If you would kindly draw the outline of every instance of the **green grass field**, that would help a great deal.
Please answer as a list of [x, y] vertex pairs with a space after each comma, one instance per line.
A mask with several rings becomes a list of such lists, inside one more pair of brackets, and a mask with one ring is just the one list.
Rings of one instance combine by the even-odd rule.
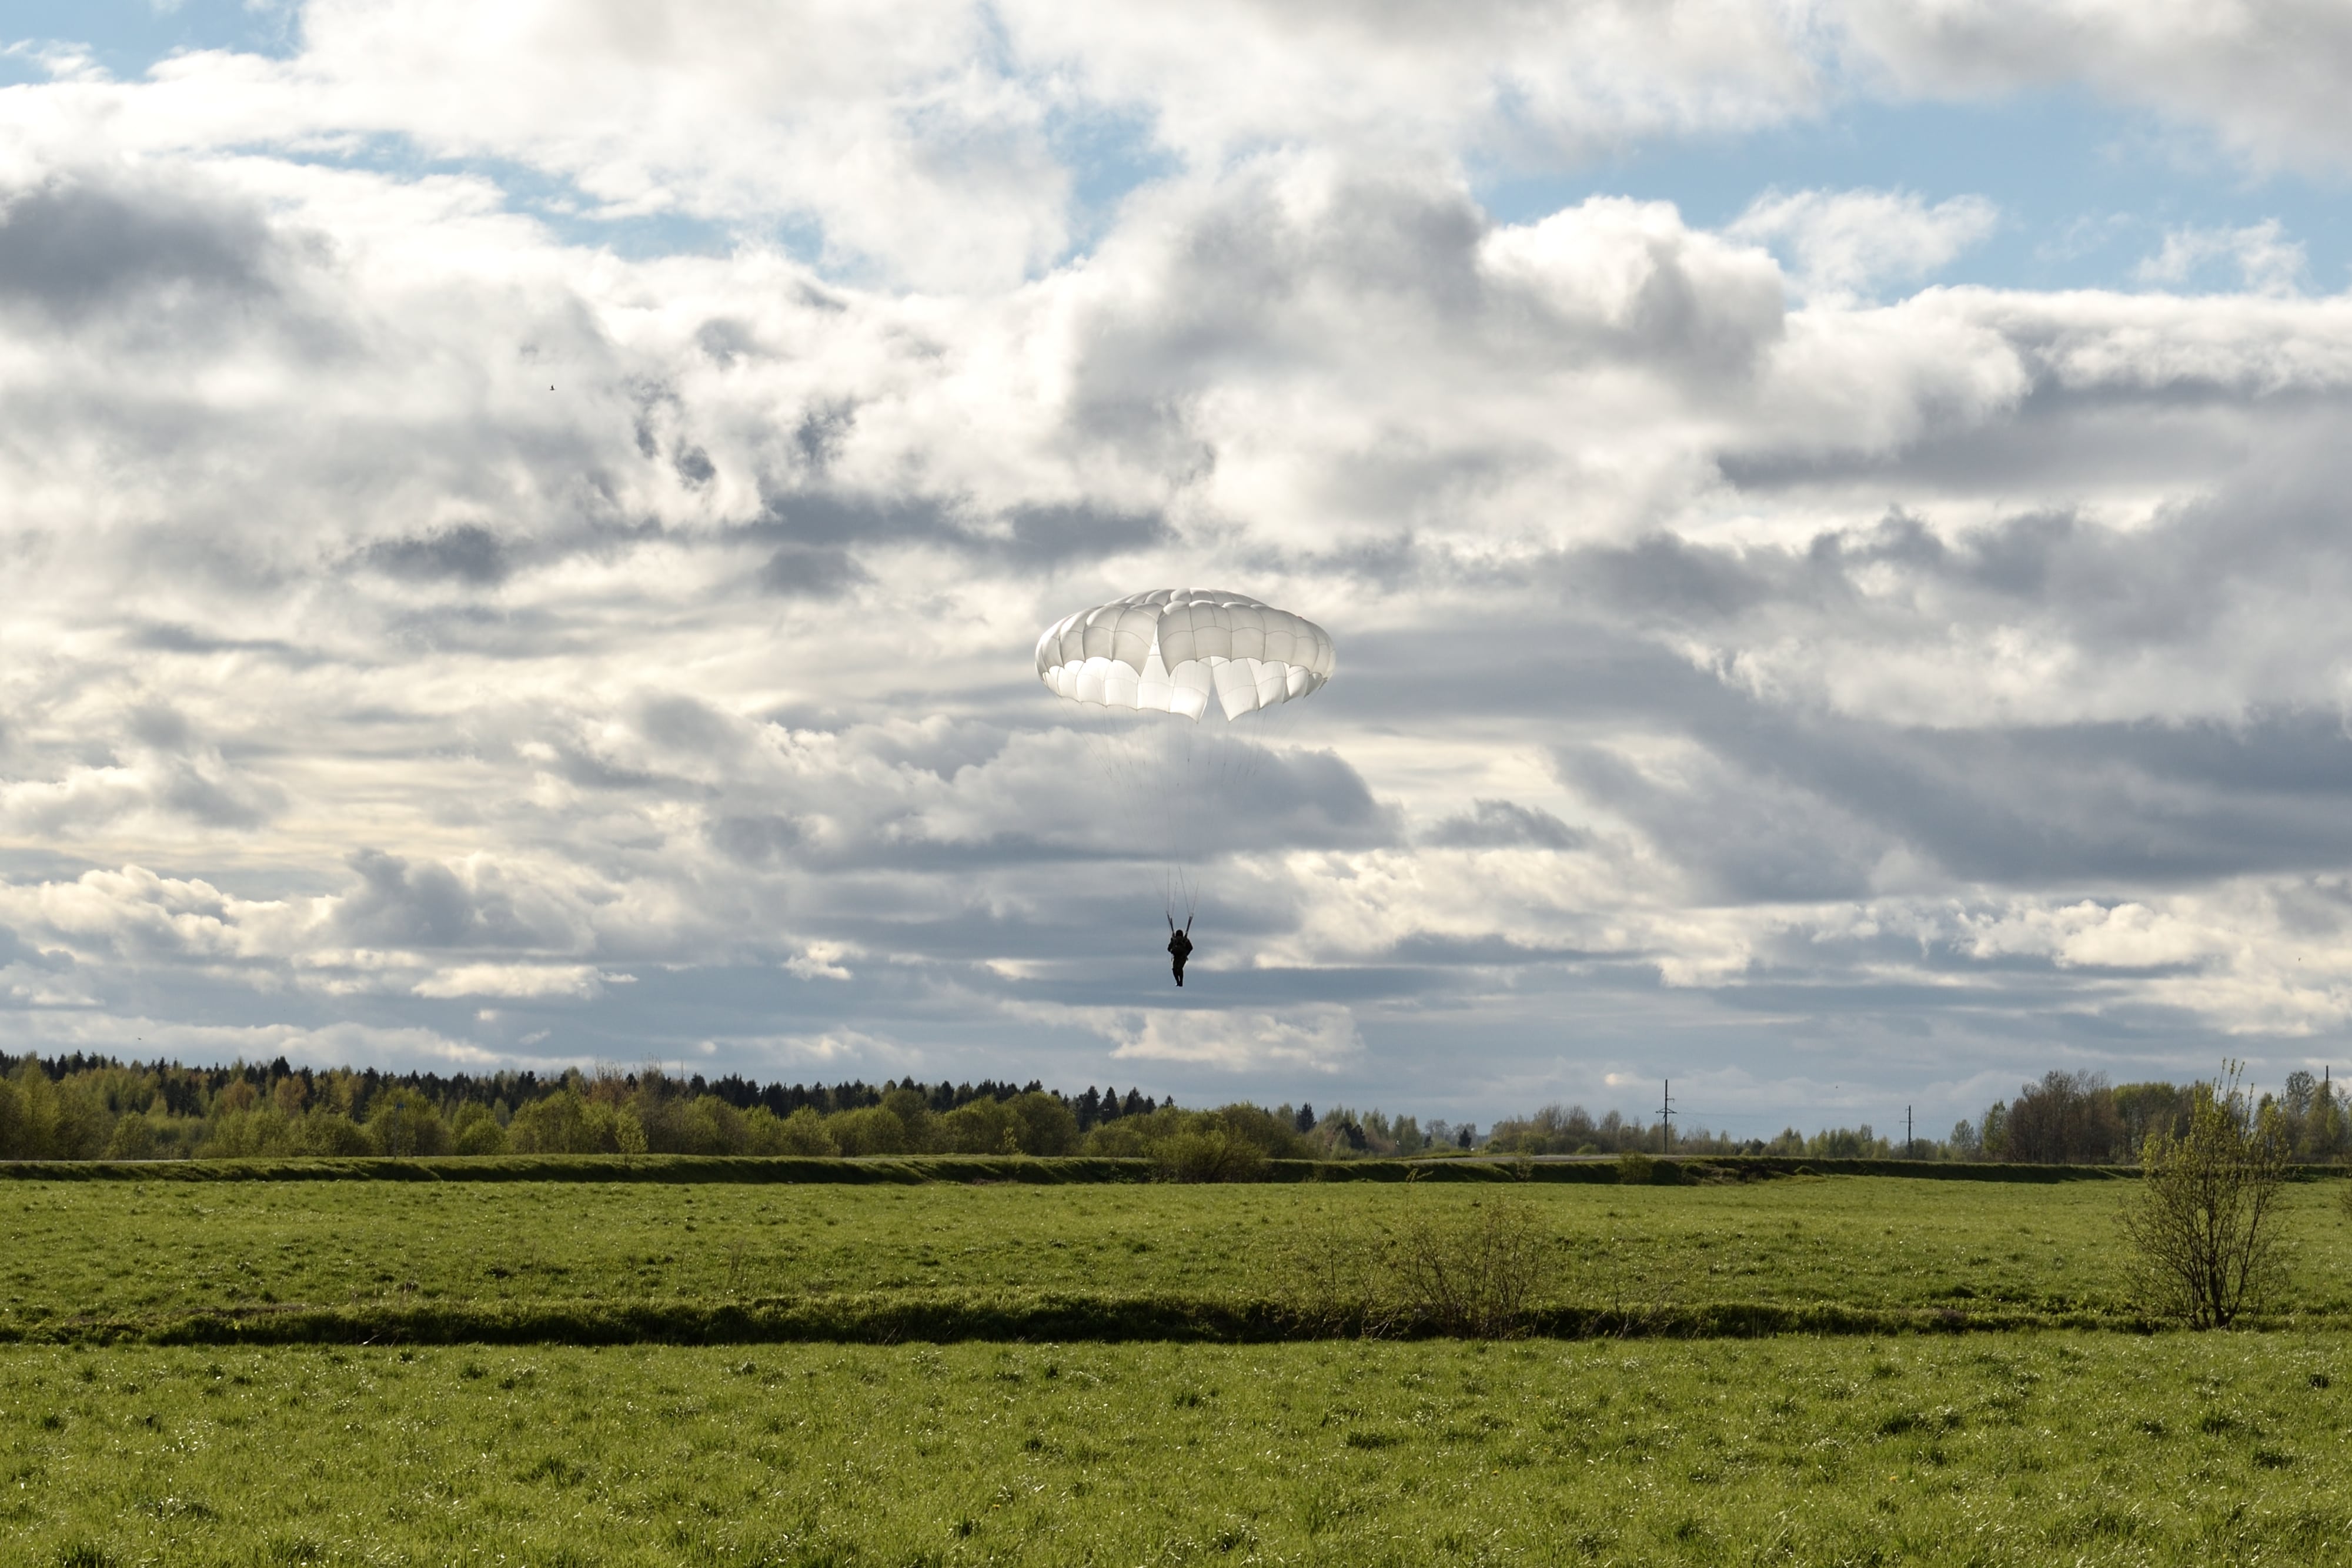
[[[2291, 1286], [2258, 1332], [2141, 1333], [2122, 1285], [2116, 1218], [2130, 1183], [2021, 1184], [1833, 1177], [1698, 1186], [1450, 1184], [972, 1186], [14, 1180], [1, 1186], [0, 1562], [49, 1568], [222, 1563], [2165, 1563], [2352, 1562], [2352, 1496], [2340, 1487], [2352, 1433], [2352, 1228], [2334, 1181], [2290, 1189]], [[1560, 1307], [1623, 1299], [1834, 1309], [1858, 1332], [1879, 1312], [1943, 1332], [1733, 1338], [1543, 1337], [1506, 1341], [1310, 1339], [1277, 1314], [1254, 1320], [1295, 1343], [1202, 1343], [1122, 1302], [1223, 1303], [1227, 1328], [1290, 1298], [1319, 1258], [1371, 1259], [1412, 1225], [1525, 1204], [1557, 1263], [1545, 1299]], [[1059, 1301], [1070, 1335], [1014, 1314], [920, 1317], [929, 1304]], [[313, 1343], [232, 1343], [278, 1322]]]
[[2352, 1501], [2340, 1486], [2352, 1424], [2352, 1342], [2342, 1335], [2042, 1333], [1891, 1340], [1317, 1344], [684, 1348], [0, 1350], [0, 1553], [26, 1564], [517, 1563], [556, 1564], [1461, 1563], [2326, 1563], [2352, 1560]]
[[[894, 1303], [1046, 1296], [1076, 1302], [1172, 1301], [1240, 1307], [1282, 1299], [1303, 1244], [1370, 1249], [1413, 1215], [1459, 1213], [1500, 1196], [1528, 1205], [1558, 1249], [1550, 1300], [1586, 1306], [1633, 1299], [1703, 1305], [1748, 1302], [2070, 1319], [2126, 1316], [2115, 1223], [2129, 1183], [2037, 1185], [1834, 1177], [1709, 1186], [1412, 1185], [864, 1186], [610, 1184], [11, 1182], [0, 1191], [0, 1338], [69, 1335], [91, 1325], [152, 1334], [196, 1314], [320, 1309], [311, 1322], [381, 1324], [402, 1311], [484, 1317], [560, 1305], [576, 1320], [620, 1312], [640, 1326], [689, 1308], [856, 1297], [879, 1312]], [[2292, 1186], [2285, 1218], [2296, 1252], [2292, 1291], [2279, 1306], [2300, 1322], [2352, 1326], [2352, 1229], [2333, 1181]]]

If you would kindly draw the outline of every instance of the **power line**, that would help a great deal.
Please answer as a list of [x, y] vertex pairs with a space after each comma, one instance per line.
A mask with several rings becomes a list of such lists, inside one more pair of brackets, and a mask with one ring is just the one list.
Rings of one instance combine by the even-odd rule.
[[1662, 1155], [1669, 1151], [1671, 1134], [1671, 1121], [1675, 1112], [1671, 1092], [1671, 1079], [1663, 1081], [1662, 1104], [1659, 1113], [1660, 1116], [1661, 1151]]

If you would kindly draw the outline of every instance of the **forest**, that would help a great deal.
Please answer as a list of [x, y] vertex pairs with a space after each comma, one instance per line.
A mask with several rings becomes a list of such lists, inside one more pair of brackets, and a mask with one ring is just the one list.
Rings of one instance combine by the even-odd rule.
[[[1133, 1088], [1061, 1092], [1036, 1082], [787, 1083], [679, 1074], [659, 1067], [446, 1074], [301, 1067], [285, 1061], [200, 1067], [82, 1055], [0, 1055], [0, 1159], [113, 1160], [596, 1154], [813, 1155], [1003, 1155], [1147, 1157], [1208, 1180], [1244, 1177], [1267, 1159], [1659, 1153], [2098, 1165], [2133, 1164], [2150, 1133], [2178, 1129], [2189, 1105], [2189, 1087], [2160, 1082], [2112, 1085], [2100, 1074], [2053, 1070], [1940, 1138], [1891, 1139], [1866, 1124], [1749, 1139], [1556, 1104], [1488, 1126], [1307, 1103], [1188, 1109]], [[2256, 1107], [2275, 1111], [2296, 1159], [2334, 1164], [2352, 1155], [2352, 1120], [2329, 1075], [2296, 1070]]]
[[841, 1156], [946, 1154], [1182, 1157], [1219, 1165], [1261, 1159], [1413, 1154], [1444, 1139], [1448, 1147], [1468, 1147], [1473, 1130], [1349, 1110], [1231, 1105], [1216, 1111], [1188, 1111], [1134, 1089], [1052, 1092], [1038, 1082], [758, 1084], [737, 1075], [682, 1077], [659, 1068], [457, 1075], [298, 1067], [284, 1061], [206, 1067], [80, 1056], [0, 1057], [0, 1158], [67, 1160], [539, 1154], [664, 1154]]

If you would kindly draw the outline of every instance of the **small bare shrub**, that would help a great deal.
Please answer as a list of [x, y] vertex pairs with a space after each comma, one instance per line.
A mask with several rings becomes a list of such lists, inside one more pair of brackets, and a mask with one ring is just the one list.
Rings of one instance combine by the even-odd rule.
[[2242, 1067], [2231, 1061], [2219, 1081], [2193, 1085], [2182, 1130], [2152, 1132], [2143, 1145], [2141, 1188], [2127, 1201], [2121, 1225], [2133, 1250], [2131, 1271], [2136, 1294], [2147, 1309], [2201, 1328], [2226, 1326], [2243, 1312], [2254, 1309], [2280, 1282], [2284, 1270], [2275, 1215], [2289, 1157], [2288, 1140], [2274, 1107], [2255, 1108], [2242, 1083]]
[[1521, 1200], [1496, 1197], [1481, 1199], [1468, 1211], [1439, 1212], [1425, 1207], [1407, 1223], [1393, 1252], [1393, 1271], [1405, 1311], [1416, 1322], [1439, 1333], [1471, 1338], [1504, 1338], [1524, 1331], [1533, 1303], [1552, 1273], [1553, 1249], [1532, 1206]]
[[1318, 1336], [1381, 1337], [1393, 1328], [1396, 1312], [1384, 1249], [1349, 1229], [1328, 1212], [1319, 1212], [1295, 1233], [1286, 1262], [1281, 1300], [1285, 1312], [1297, 1327]]

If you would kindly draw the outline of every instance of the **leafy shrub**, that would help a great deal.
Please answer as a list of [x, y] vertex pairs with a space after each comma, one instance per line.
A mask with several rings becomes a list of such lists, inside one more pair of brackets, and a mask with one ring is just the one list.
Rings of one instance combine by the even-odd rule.
[[1195, 1183], [1246, 1181], [1261, 1173], [1267, 1158], [1260, 1148], [1220, 1127], [1186, 1129], [1153, 1142], [1150, 1154], [1162, 1179]]
[[938, 1146], [939, 1152], [973, 1155], [1007, 1154], [1020, 1151], [1019, 1130], [1013, 1112], [1005, 1102], [985, 1097], [960, 1107], [937, 1119]]
[[587, 1100], [567, 1086], [517, 1111], [507, 1128], [509, 1150], [520, 1154], [641, 1154], [646, 1152], [646, 1135], [634, 1111], [605, 1099]]
[[1215, 1111], [1185, 1111], [1171, 1105], [1100, 1125], [1084, 1141], [1085, 1153], [1100, 1156], [1151, 1158], [1163, 1178], [1185, 1181], [1231, 1181], [1255, 1179], [1264, 1175], [1268, 1158], [1295, 1156], [1307, 1150], [1307, 1143], [1287, 1123], [1252, 1105], [1230, 1105]]
[[154, 1125], [145, 1115], [123, 1115], [116, 1123], [106, 1150], [106, 1157], [118, 1160], [145, 1160], [156, 1157], [159, 1142]]
[[459, 1108], [451, 1124], [450, 1152], [462, 1155], [487, 1155], [503, 1154], [507, 1148], [507, 1134], [491, 1108], [478, 1102], [469, 1102]]
[[894, 1113], [880, 1105], [839, 1112], [825, 1120], [825, 1128], [845, 1155], [901, 1155], [911, 1152], [905, 1124]]
[[294, 1139], [290, 1124], [277, 1110], [246, 1108], [223, 1111], [215, 1116], [208, 1134], [199, 1147], [198, 1154], [206, 1158], [253, 1158], [294, 1153]]
[[2274, 1104], [2252, 1105], [2233, 1062], [2220, 1081], [2192, 1086], [2183, 1132], [2157, 1129], [2143, 1145], [2141, 1187], [2126, 1207], [2122, 1227], [2134, 1249], [2133, 1282], [2144, 1305], [2200, 1328], [2226, 1326], [2283, 1282], [2276, 1207], [2286, 1172], [2289, 1145]]
[[842, 1151], [824, 1126], [824, 1118], [809, 1106], [797, 1107], [789, 1116], [779, 1118], [762, 1105], [747, 1113], [745, 1121], [747, 1143], [751, 1153], [769, 1155], [837, 1156]]
[[647, 1151], [657, 1154], [740, 1155], [751, 1151], [750, 1129], [744, 1113], [714, 1094], [706, 1093], [688, 1100], [665, 1095], [666, 1082], [648, 1073], [645, 1085], [626, 1103], [643, 1127]]
[[34, 1141], [24, 1095], [13, 1079], [0, 1076], [0, 1159], [18, 1160], [38, 1157], [33, 1147]]
[[1064, 1102], [1050, 1094], [1035, 1090], [1020, 1094], [1008, 1104], [1015, 1122], [1018, 1151], [1030, 1155], [1053, 1156], [1070, 1155], [1077, 1148], [1079, 1135], [1076, 1115]]
[[1309, 1156], [1316, 1152], [1309, 1139], [1298, 1134], [1289, 1122], [1252, 1103], [1241, 1103], [1228, 1104], [1211, 1113], [1223, 1125], [1229, 1135], [1238, 1137], [1257, 1148], [1268, 1158], [1291, 1158]]
[[404, 1087], [392, 1089], [378, 1095], [369, 1109], [368, 1130], [383, 1155], [395, 1157], [430, 1156], [449, 1153], [450, 1135], [435, 1103], [420, 1092]]
[[363, 1157], [380, 1152], [372, 1135], [344, 1113], [326, 1107], [316, 1107], [304, 1114], [295, 1132], [296, 1145], [291, 1152], [331, 1157]]
[[897, 1118], [905, 1133], [906, 1141], [905, 1153], [922, 1153], [936, 1148], [936, 1119], [929, 1108], [927, 1095], [903, 1085], [885, 1092], [881, 1100], [881, 1106]]
[[74, 1085], [62, 1092], [29, 1058], [8, 1078], [0, 1080], [0, 1159], [89, 1159], [98, 1157], [108, 1147], [113, 1119], [101, 1100]]

